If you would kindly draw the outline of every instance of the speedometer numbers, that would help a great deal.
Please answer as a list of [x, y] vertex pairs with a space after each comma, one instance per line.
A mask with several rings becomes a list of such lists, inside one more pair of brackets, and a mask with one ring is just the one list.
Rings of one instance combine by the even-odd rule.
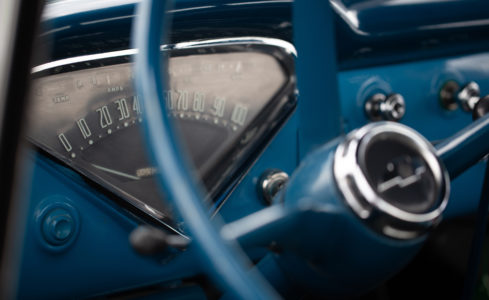
[[226, 98], [218, 96], [208, 98], [212, 99], [206, 99], [206, 94], [203, 92], [191, 92], [183, 90], [177, 90], [175, 91], [165, 91], [166, 97], [167, 109], [172, 117], [182, 119], [193, 119], [199, 121], [204, 121], [228, 128], [233, 131], [237, 131], [239, 127], [244, 125], [247, 119], [248, 111], [248, 105], [237, 103], [230, 103], [234, 108], [227, 108], [226, 103]]
[[84, 150], [98, 142], [107, 136], [115, 133], [120, 130], [136, 124], [142, 122], [141, 111], [139, 100], [137, 96], [133, 96], [126, 98], [119, 98], [99, 107], [76, 120], [74, 126], [68, 130], [57, 134], [60, 145], [69, 155], [71, 159], [77, 158], [77, 152]]
[[[142, 113], [140, 101], [137, 96], [129, 96], [131, 97], [119, 98], [99, 107], [80, 118], [76, 120], [74, 126], [68, 130], [57, 134], [59, 142], [63, 149], [68, 153], [71, 159], [77, 158], [77, 152], [84, 150], [108, 136], [126, 128], [142, 122]], [[165, 91], [168, 113], [174, 118], [184, 120], [193, 120], [207, 123], [226, 128], [231, 131], [236, 131], [246, 123], [249, 109], [247, 104], [240, 103], [231, 103], [231, 107], [227, 107], [226, 98], [217, 96], [207, 99], [205, 93], [201, 92], [191, 92], [183, 90]]]

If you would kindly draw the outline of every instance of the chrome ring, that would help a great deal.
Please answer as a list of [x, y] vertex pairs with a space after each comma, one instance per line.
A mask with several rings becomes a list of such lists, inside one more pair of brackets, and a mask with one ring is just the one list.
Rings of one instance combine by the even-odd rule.
[[[349, 134], [336, 150], [334, 164], [334, 176], [338, 187], [346, 203], [360, 219], [364, 220], [369, 226], [383, 235], [398, 239], [411, 239], [420, 236], [438, 223], [448, 202], [450, 188], [448, 172], [435, 154], [435, 150], [429, 142], [418, 133], [406, 126], [392, 122], [377, 122], [365, 126]], [[366, 151], [372, 140], [380, 137], [392, 139], [405, 144], [407, 148], [412, 149], [423, 159], [433, 176], [438, 197], [433, 205], [425, 211], [417, 213], [411, 212], [396, 206], [382, 198], [369, 182], [365, 173]]]

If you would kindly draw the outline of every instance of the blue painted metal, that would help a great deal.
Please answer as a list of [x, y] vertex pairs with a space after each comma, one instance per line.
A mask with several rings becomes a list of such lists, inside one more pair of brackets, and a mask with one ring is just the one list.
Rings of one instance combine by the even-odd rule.
[[[335, 11], [338, 61], [340, 70], [351, 69], [462, 54], [489, 50], [488, 9], [485, 0], [435, 1], [424, 0], [408, 3], [394, 0], [382, 1], [371, 0], [363, 1], [331, 0]], [[292, 1], [208, 0], [175, 0], [173, 33], [171, 39], [175, 42], [185, 40], [231, 36], [259, 35], [292, 41]], [[43, 40], [42, 44], [48, 47], [56, 45], [50, 59], [60, 59], [69, 56], [84, 54], [88, 51], [94, 52], [118, 50], [129, 46], [129, 36], [136, 0], [122, 0], [118, 3], [113, 1], [108, 2], [100, 8], [102, 2], [94, 0], [86, 0], [79, 5], [75, 2], [50, 4], [58, 14], [51, 13], [45, 16]], [[92, 7], [100, 9], [86, 10]], [[85, 47], [75, 47], [81, 44]]]
[[265, 203], [261, 200], [256, 187], [258, 181], [263, 172], [269, 169], [279, 169], [290, 175], [297, 167], [299, 163], [298, 152], [298, 144], [297, 129], [298, 117], [296, 112], [291, 117], [254, 164], [247, 174], [232, 193], [229, 198], [220, 209], [219, 214], [226, 223], [237, 220], [266, 207]]
[[35, 215], [36, 217], [37, 227], [40, 231], [38, 234], [39, 239], [46, 249], [56, 252], [65, 250], [75, 242], [81, 225], [80, 222], [79, 214], [76, 208], [69, 204], [72, 201], [68, 198], [59, 196], [49, 196], [41, 202], [36, 209]]
[[489, 115], [486, 115], [475, 121], [451, 137], [436, 145], [437, 153], [444, 163], [449, 173], [451, 178], [455, 178], [469, 167], [476, 163], [489, 153]]
[[[17, 298], [22, 299], [57, 299], [84, 298], [188, 277], [197, 274], [196, 262], [197, 256], [188, 251], [177, 256], [168, 256], [158, 264], [152, 259], [142, 257], [133, 250], [128, 241], [129, 234], [141, 221], [126, 212], [86, 183], [78, 174], [38, 154], [31, 153], [25, 157], [25, 161], [33, 165], [31, 184], [28, 199], [27, 217], [21, 259], [21, 266]], [[69, 247], [62, 249], [47, 247], [40, 230], [41, 223], [36, 220], [40, 213], [39, 208], [43, 207], [47, 198], [50, 203], [62, 203], [61, 207], [71, 206], [78, 211], [80, 228], [76, 238]]]
[[[279, 297], [268, 284], [256, 273], [246, 271], [251, 265], [241, 253], [234, 244], [224, 242], [208, 216], [203, 199], [187, 164], [176, 142], [177, 138], [173, 134], [170, 121], [165, 113], [163, 79], [161, 72], [160, 51], [160, 37], [166, 33], [167, 20], [163, 17], [167, 5], [167, 1], [147, 1], [140, 3], [139, 14], [133, 35], [139, 52], [136, 58], [136, 85], [141, 96], [143, 107], [146, 117], [144, 124], [149, 149], [159, 170], [158, 179], [168, 198], [184, 221], [198, 255], [200, 264], [207, 273], [213, 277], [215, 282], [235, 298], [242, 299], [274, 299]], [[163, 69], [167, 66], [163, 62]]]
[[375, 0], [363, 0], [359, 1], [343, 0], [330, 0], [337, 13], [338, 19], [343, 21], [337, 23], [338, 49], [338, 59], [342, 68], [348, 69], [376, 65], [420, 59], [435, 58], [463, 53], [474, 53], [489, 49], [489, 8], [485, 0], [464, 0], [460, 1], [444, 0], [435, 1], [423, 0], [419, 1]]
[[[304, 156], [313, 149], [327, 142], [341, 133], [340, 115], [340, 106], [338, 92], [336, 57], [336, 47], [335, 43], [332, 11], [327, 1], [316, 1], [314, 5], [306, 1], [295, 1], [294, 6], [294, 42], [298, 55], [296, 62], [297, 83], [299, 92], [298, 106], [299, 122], [298, 133], [299, 137], [300, 157]], [[310, 37], [313, 31], [315, 38]]]

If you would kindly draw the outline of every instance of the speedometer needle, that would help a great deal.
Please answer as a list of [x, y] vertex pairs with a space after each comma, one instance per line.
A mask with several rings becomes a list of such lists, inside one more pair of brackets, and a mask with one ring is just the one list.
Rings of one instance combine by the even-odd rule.
[[133, 180], [138, 180], [142, 179], [140, 177], [125, 173], [115, 170], [100, 166], [95, 164], [90, 164], [94, 167], [105, 172], [109, 173], [123, 177]]

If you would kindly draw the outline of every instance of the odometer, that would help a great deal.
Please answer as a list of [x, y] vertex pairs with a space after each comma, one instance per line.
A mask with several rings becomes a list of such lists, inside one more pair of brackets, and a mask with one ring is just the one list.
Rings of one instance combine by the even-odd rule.
[[[209, 199], [213, 199], [222, 192], [224, 186], [236, 179], [253, 157], [257, 155], [261, 144], [267, 141], [294, 106], [294, 81], [291, 55], [286, 48], [262, 43], [248, 43], [222, 44], [217, 42], [176, 47], [164, 52], [169, 55], [169, 89], [165, 91], [167, 112], [175, 121], [184, 146], [199, 176], [209, 191]], [[104, 60], [92, 60], [58, 66], [43, 71], [35, 81], [31, 112], [31, 127], [27, 136], [32, 142], [74, 169], [140, 208], [161, 219], [171, 215], [169, 208], [161, 201], [154, 177], [158, 171], [147, 157], [141, 130], [144, 114], [132, 84], [133, 80], [132, 63], [121, 63], [105, 66]]]

